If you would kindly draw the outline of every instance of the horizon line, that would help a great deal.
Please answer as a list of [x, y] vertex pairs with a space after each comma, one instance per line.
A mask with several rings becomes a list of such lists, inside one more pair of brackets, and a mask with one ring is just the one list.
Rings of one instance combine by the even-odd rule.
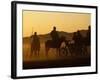
[[[65, 32], [70, 34], [71, 33], [77, 32], [79, 30], [71, 32], [62, 31], [56, 30], [59, 32]], [[46, 33], [44, 34], [36, 34], [39, 36], [48, 34], [50, 33]], [[30, 37], [32, 34], [29, 36], [22, 36], [23, 38], [28, 37]], [[82, 29], [80, 30], [79, 31], [85, 30], [89, 30], [87, 29]], [[33, 35], [34, 35], [34, 34], [33, 33]]]

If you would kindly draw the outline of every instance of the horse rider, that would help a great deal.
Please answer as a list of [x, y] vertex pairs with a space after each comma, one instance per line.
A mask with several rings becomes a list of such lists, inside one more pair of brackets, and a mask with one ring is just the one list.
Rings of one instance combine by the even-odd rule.
[[57, 30], [56, 32], [56, 27], [54, 25], [53, 29], [50, 34], [52, 38], [53, 44], [55, 47], [56, 47], [59, 40], [59, 35]]
[[33, 53], [33, 50], [36, 55], [38, 53], [39, 55], [40, 45], [40, 40], [38, 36], [37, 37], [37, 32], [34, 32], [34, 35], [31, 36], [31, 53]]
[[87, 54], [91, 53], [90, 52], [91, 40], [91, 26], [89, 24], [88, 29], [84, 42], [84, 46], [85, 52]]
[[73, 39], [75, 43], [75, 53], [80, 54], [82, 54], [82, 47], [83, 41], [82, 43], [83, 39], [83, 38], [79, 30], [78, 31], [74, 33]]
[[87, 45], [89, 45], [90, 47], [91, 39], [91, 29], [90, 28], [91, 26], [89, 24], [88, 29], [86, 37]]

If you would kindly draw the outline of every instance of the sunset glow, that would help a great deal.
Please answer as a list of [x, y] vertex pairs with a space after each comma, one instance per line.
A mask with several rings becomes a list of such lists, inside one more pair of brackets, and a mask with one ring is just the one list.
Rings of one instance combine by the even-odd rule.
[[39, 34], [46, 34], [50, 32], [51, 32], [51, 31], [53, 28], [53, 26], [56, 26], [57, 30], [60, 31], [70, 32], [74, 32], [78, 30], [88, 29], [88, 25], [92, 24], [91, 23], [91, 14], [87, 13], [88, 14], [84, 13], [69, 13], [65, 12], [67, 13], [63, 12], [52, 12], [36, 11], [23, 11], [23, 37], [26, 37], [31, 35], [33, 31], [34, 32], [37, 32]]

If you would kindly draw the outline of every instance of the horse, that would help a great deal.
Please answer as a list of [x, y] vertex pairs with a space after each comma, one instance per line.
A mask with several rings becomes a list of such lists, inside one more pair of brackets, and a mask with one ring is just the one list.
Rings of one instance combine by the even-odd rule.
[[84, 37], [82, 37], [81, 45], [78, 45], [77, 42], [76, 44], [74, 40], [67, 41], [69, 42], [66, 44], [68, 47], [69, 51], [71, 55], [85, 55], [90, 53], [90, 48], [89, 50], [90, 46], [88, 41], [87, 43], [87, 39]]
[[33, 51], [35, 55], [39, 55], [40, 49], [40, 42], [38, 40], [37, 42], [31, 41], [31, 46], [30, 44], [31, 50], [31, 55], [30, 55], [31, 57], [33, 53]]
[[77, 55], [81, 53], [83, 53], [81, 49], [82, 47], [81, 48], [77, 45], [76, 44], [74, 40], [66, 40], [63, 45], [64, 46], [60, 48], [60, 53], [62, 54], [69, 55], [74, 56], [72, 55]]
[[74, 40], [67, 40], [66, 42], [67, 50], [70, 55], [73, 55], [75, 52], [75, 44]]
[[85, 53], [85, 55], [90, 53], [90, 49], [91, 43], [90, 45], [91, 41], [86, 38], [88, 37], [84, 37], [83, 40], [83, 45], [82, 43], [83, 47], [82, 49], [83, 53], [84, 55]]
[[45, 43], [45, 51], [47, 56], [50, 49], [51, 48], [56, 49], [56, 53], [60, 55], [60, 47], [61, 43], [65, 41], [65, 36], [61, 36], [57, 41], [49, 40], [48, 39]]

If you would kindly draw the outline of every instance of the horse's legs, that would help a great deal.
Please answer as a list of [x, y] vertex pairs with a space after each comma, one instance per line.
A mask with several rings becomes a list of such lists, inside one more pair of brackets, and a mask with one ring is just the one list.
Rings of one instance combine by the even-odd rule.
[[60, 48], [58, 48], [58, 52], [59, 56], [61, 55]]
[[31, 44], [30, 56], [31, 57], [33, 53], [33, 48]]
[[87, 55], [91, 52], [87, 49], [89, 49], [89, 46], [85, 46], [85, 50], [83, 51], [85, 51], [85, 55]]
[[56, 55], [57, 53], [59, 57], [60, 55], [60, 49], [58, 48], [56, 48]]
[[37, 50], [37, 54], [39, 57], [39, 50]]
[[34, 50], [34, 54], [37, 55], [37, 50]]
[[73, 51], [74, 53], [73, 46], [69, 44], [68, 44], [67, 51], [68, 51], [68, 55], [71, 55], [72, 57]]
[[58, 48], [58, 53], [60, 57], [60, 48]]
[[49, 49], [50, 48], [46, 47], [46, 56], [48, 56], [48, 53]]
[[83, 45], [82, 50], [82, 54], [85, 55], [87, 54], [87, 47]]
[[66, 56], [70, 54], [70, 52], [68, 46], [67, 45], [65, 49], [66, 53]]

